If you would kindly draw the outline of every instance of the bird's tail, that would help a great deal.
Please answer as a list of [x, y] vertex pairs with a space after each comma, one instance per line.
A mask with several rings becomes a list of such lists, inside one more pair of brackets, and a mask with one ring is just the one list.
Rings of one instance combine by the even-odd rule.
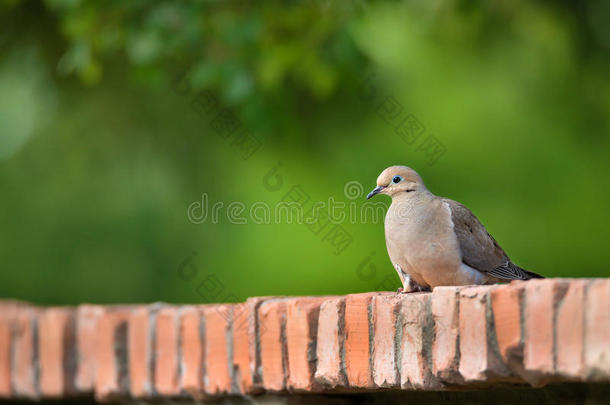
[[544, 279], [545, 277], [536, 273], [528, 271], [529, 270], [522, 269], [527, 275], [529, 280], [530, 279]]

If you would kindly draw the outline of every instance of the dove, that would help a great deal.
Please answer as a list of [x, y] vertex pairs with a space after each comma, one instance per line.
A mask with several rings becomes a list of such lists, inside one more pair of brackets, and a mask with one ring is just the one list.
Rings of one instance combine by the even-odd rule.
[[428, 291], [437, 286], [451, 286], [492, 284], [517, 280], [525, 280], [545, 277], [523, 269], [511, 262], [508, 256], [477, 218], [468, 208], [458, 202], [434, 195], [426, 187], [419, 174], [414, 170], [405, 166], [391, 166], [384, 170], [377, 179], [375, 188], [367, 195], [367, 200], [380, 193], [392, 197], [392, 202], [386, 214], [384, 223], [386, 244], [389, 257], [404, 286], [398, 292]]

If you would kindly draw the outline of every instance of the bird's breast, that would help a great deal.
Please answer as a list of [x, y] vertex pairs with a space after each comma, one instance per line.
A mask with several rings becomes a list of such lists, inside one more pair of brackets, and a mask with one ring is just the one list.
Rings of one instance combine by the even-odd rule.
[[405, 267], [410, 274], [416, 278], [424, 278], [427, 285], [441, 285], [443, 277], [449, 277], [458, 270], [461, 262], [461, 255], [451, 219], [451, 213], [447, 206], [438, 199], [425, 204], [416, 204], [391, 207], [388, 211], [385, 222], [386, 244], [390, 258], [394, 264], [398, 264]]

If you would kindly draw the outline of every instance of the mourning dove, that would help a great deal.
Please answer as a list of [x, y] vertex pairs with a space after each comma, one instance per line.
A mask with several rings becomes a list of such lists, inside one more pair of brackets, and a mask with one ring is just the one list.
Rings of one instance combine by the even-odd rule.
[[452, 286], [482, 284], [490, 284], [512, 280], [524, 280], [543, 277], [516, 266], [470, 210], [456, 201], [436, 196], [427, 189], [418, 173], [406, 166], [391, 166], [384, 170], [377, 179], [377, 187], [367, 195], [367, 200], [378, 194], [385, 194], [391, 197], [392, 201], [385, 218], [385, 235], [388, 254], [403, 284], [403, 292], [428, 290], [437, 286]]

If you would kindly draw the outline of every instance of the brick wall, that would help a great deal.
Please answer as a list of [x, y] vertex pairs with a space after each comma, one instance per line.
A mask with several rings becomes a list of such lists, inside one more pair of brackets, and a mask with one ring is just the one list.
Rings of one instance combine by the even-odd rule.
[[409, 391], [480, 390], [517, 385], [540, 387], [547, 384], [610, 383], [610, 279], [547, 279], [493, 286], [436, 288], [432, 293], [404, 294], [380, 292], [332, 297], [254, 297], [241, 304], [198, 305], [175, 306], [163, 304], [114, 306], [40, 307], [12, 301], [0, 301], [0, 399], [52, 399], [94, 395], [98, 401], [192, 397], [201, 401], [227, 395], [327, 393], [347, 394], [365, 392], [393, 392], [407, 395]]

